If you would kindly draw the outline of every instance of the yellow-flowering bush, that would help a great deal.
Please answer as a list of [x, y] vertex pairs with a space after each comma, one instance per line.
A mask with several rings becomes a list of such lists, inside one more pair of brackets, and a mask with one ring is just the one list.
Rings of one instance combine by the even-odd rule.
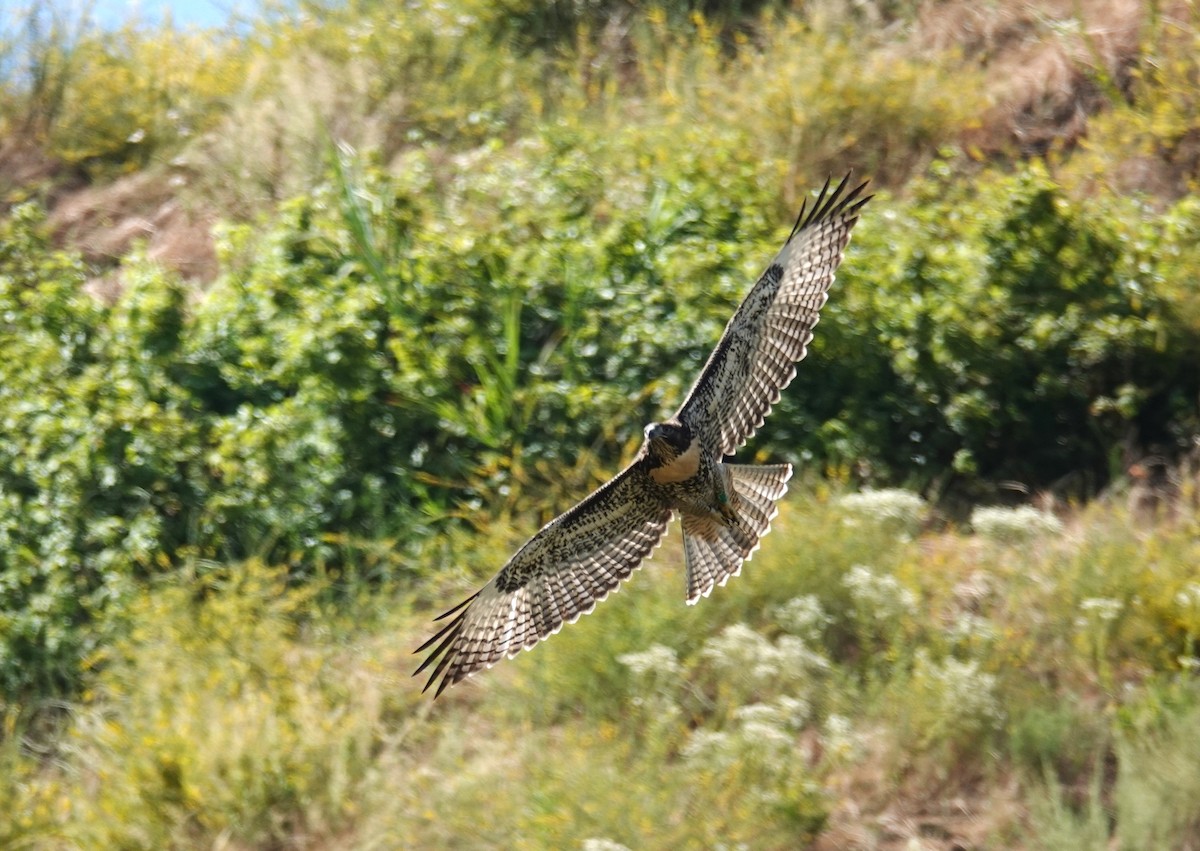
[[232, 40], [221, 40], [206, 32], [183, 32], [165, 28], [148, 32], [131, 24], [114, 32], [94, 32], [77, 46], [72, 57], [73, 71], [65, 90], [61, 108], [49, 130], [48, 150], [63, 162], [97, 177], [140, 169], [177, 151], [183, 143], [208, 130], [244, 83], [249, 45]]

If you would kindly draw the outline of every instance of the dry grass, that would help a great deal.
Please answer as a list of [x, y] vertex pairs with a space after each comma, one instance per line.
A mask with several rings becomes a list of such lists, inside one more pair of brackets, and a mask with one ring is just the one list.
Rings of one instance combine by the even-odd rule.
[[[918, 3], [909, 17], [856, 16], [819, 3], [802, 16], [766, 17], [735, 36], [696, 17], [688, 27], [653, 12], [613, 17], [608, 26], [581, 34], [563, 58], [517, 54], [509, 47], [479, 43], [472, 54], [458, 38], [481, 39], [479, 34], [443, 19], [448, 10], [418, 12], [402, 34], [374, 19], [334, 23], [323, 30], [284, 24], [258, 46], [226, 44], [227, 57], [209, 57], [192, 72], [219, 112], [219, 127], [163, 148], [157, 159], [174, 161], [171, 169], [157, 167], [138, 179], [150, 196], [194, 213], [169, 217], [139, 201], [119, 201], [128, 191], [56, 195], [62, 239], [105, 257], [127, 253], [143, 221], [155, 257], [202, 282], [212, 276], [212, 244], [205, 231], [215, 215], [245, 217], [311, 187], [326, 169], [325, 132], [389, 161], [412, 145], [459, 149], [495, 139], [511, 142], [542, 122], [581, 121], [616, 128], [640, 123], [754, 127], [759, 158], [778, 162], [784, 204], [814, 175], [855, 166], [884, 186], [902, 187], [943, 145], [957, 145], [987, 160], [1069, 155], [1086, 141], [1096, 150], [1095, 118], [1123, 108], [1151, 109], [1136, 76], [1161, 58], [1161, 46], [1194, 17], [1187, 4], [1108, 0], [978, 4], [959, 1]], [[1104, 130], [1103, 156], [1125, 175], [1118, 183], [1174, 197], [1194, 174], [1186, 145], [1156, 157], [1129, 150], [1134, 143]], [[70, 187], [69, 173], [50, 167], [9, 173], [9, 194], [44, 178]], [[64, 101], [83, 103], [97, 94], [81, 92]], [[86, 77], [65, 81], [69, 87], [96, 84]], [[10, 127], [6, 151], [22, 142]], [[140, 49], [153, 53], [153, 32]], [[230, 74], [241, 86], [228, 95]], [[98, 229], [79, 225], [106, 219]]]
[[[1186, 769], [1161, 755], [1178, 750], [1200, 696], [1188, 673], [1188, 636], [1200, 632], [1200, 607], [1189, 608], [1200, 534], [1192, 518], [1132, 529], [1122, 508], [1098, 506], [1067, 516], [1061, 532], [1037, 526], [1031, 538], [984, 539], [946, 531], [909, 540], [894, 526], [842, 511], [834, 500], [802, 498], [787, 505], [768, 541], [740, 578], [696, 608], [683, 606], [675, 539], [612, 601], [533, 652], [488, 671], [432, 702], [407, 675], [426, 621], [403, 602], [363, 597], [359, 618], [329, 610], [311, 592], [288, 590], [280, 573], [251, 563], [214, 575], [202, 596], [182, 578], [145, 594], [133, 610], [130, 637], [113, 649], [61, 734], [49, 737], [55, 759], [16, 747], [11, 714], [0, 795], [13, 817], [3, 838], [13, 848], [73, 844], [135, 847], [388, 848], [401, 841], [421, 847], [571, 847], [600, 838], [633, 847], [709, 846], [721, 840], [782, 849], [813, 838], [816, 848], [1039, 848], [1088, 835], [1091, 785], [1114, 807], [1116, 834], [1131, 847], [1172, 847], [1200, 815], [1179, 784]], [[1151, 799], [1162, 818], [1141, 817]]]

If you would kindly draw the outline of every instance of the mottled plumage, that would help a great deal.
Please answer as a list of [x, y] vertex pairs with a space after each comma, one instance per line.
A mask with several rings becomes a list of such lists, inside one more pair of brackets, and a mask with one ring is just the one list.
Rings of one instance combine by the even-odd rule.
[[688, 603], [693, 603], [738, 573], [768, 530], [792, 472], [790, 464], [753, 466], [723, 462], [760, 427], [802, 359], [860, 210], [870, 197], [861, 197], [865, 183], [847, 192], [848, 175], [831, 193], [827, 182], [811, 210], [802, 209], [791, 235], [735, 313], [679, 411], [667, 421], [646, 426], [644, 444], [633, 461], [621, 473], [536, 533], [481, 590], [438, 618], [451, 620], [415, 652], [431, 651], [415, 674], [436, 663], [425, 689], [441, 678], [436, 694], [478, 670], [530, 647], [589, 611], [631, 574], [660, 542], [673, 515], [682, 516]]

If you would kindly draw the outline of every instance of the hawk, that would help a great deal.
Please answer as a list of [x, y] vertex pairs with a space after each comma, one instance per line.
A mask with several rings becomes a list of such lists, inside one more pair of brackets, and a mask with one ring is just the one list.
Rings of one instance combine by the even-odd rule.
[[795, 374], [797, 362], [803, 358], [861, 209], [871, 196], [861, 197], [866, 182], [846, 192], [849, 175], [830, 193], [828, 180], [810, 211], [806, 201], [788, 239], [736, 311], [681, 407], [671, 419], [646, 426], [640, 452], [624, 470], [531, 537], [483, 588], [436, 619], [450, 621], [414, 652], [431, 650], [414, 677], [436, 662], [424, 690], [440, 679], [435, 697], [451, 684], [534, 645], [590, 611], [634, 571], [661, 541], [673, 516], [681, 516], [688, 604], [693, 604], [740, 571], [768, 530], [792, 473], [791, 464], [745, 465], [724, 461], [754, 434]]

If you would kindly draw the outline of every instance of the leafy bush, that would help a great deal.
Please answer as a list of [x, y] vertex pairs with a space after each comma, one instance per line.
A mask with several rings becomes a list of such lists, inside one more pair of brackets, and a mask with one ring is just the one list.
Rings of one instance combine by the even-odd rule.
[[0, 224], [0, 347], [7, 353], [0, 366], [0, 572], [0, 686], [6, 694], [30, 685], [49, 690], [73, 678], [83, 639], [73, 628], [95, 602], [94, 593], [115, 590], [120, 575], [80, 564], [82, 553], [96, 550], [105, 525], [92, 526], [78, 509], [80, 500], [102, 488], [102, 480], [92, 458], [99, 437], [85, 396], [75, 391], [95, 365], [93, 348], [103, 312], [82, 292], [83, 270], [75, 258], [49, 251], [35, 233], [40, 218], [33, 207], [21, 207]]
[[1160, 728], [1141, 731], [1141, 735], [1124, 735], [1118, 740], [1119, 773], [1116, 786], [1116, 803], [1119, 815], [1118, 833], [1122, 847], [1152, 847], [1175, 848], [1186, 847], [1200, 829], [1200, 784], [1192, 768], [1200, 754], [1194, 733], [1200, 712], [1193, 701], [1192, 706], [1169, 713], [1163, 720]]
[[[824, 369], [803, 369], [781, 406], [784, 422], [800, 426], [794, 433], [772, 434], [806, 448], [814, 457], [861, 465], [883, 480], [905, 479], [946, 490], [978, 494], [982, 484], [1004, 479], [1089, 493], [1119, 470], [1120, 448], [1133, 443], [1183, 453], [1200, 427], [1195, 401], [1197, 374], [1186, 366], [1200, 356], [1200, 338], [1178, 318], [1188, 303], [1166, 280], [1179, 247], [1171, 230], [1150, 234], [1152, 218], [1130, 201], [1114, 200], [1086, 206], [1070, 201], [1039, 168], [1032, 166], [1011, 177], [979, 176], [970, 188], [933, 179], [918, 187], [916, 200], [866, 222], [858, 234], [813, 348]], [[1183, 202], [1169, 217], [1187, 214], [1191, 203]], [[1137, 242], [1126, 238], [1131, 229], [1142, 235]]]
[[[114, 32], [96, 31], [79, 43], [74, 55], [75, 70], [64, 94], [61, 110], [48, 131], [48, 148], [60, 161], [95, 175], [118, 173], [148, 167], [153, 157], [178, 150], [184, 141], [207, 130], [245, 80], [247, 45], [232, 39], [224, 40], [209, 32], [180, 32], [165, 28], [149, 34], [132, 23]], [[146, 68], [156, 69], [156, 73], [146, 74]]]
[[[251, 846], [291, 842], [297, 835], [334, 836], [349, 823], [379, 739], [382, 717], [400, 708], [384, 689], [389, 675], [376, 660], [315, 653], [303, 636], [302, 623], [314, 617], [313, 590], [289, 588], [285, 571], [250, 562], [216, 572], [194, 583], [155, 584], [129, 601], [129, 631], [102, 652], [105, 662], [84, 706], [79, 706], [70, 729], [56, 744], [58, 754], [80, 768], [80, 773], [49, 774], [42, 794], [58, 802], [54, 811], [64, 842], [89, 847], [160, 847], [200, 843], [199, 837], [222, 837]], [[37, 797], [28, 795], [27, 812], [37, 815]], [[336, 619], [321, 619], [324, 629], [336, 628]]]
[[[286, 559], [298, 577], [339, 565], [349, 541], [389, 536], [415, 553], [433, 523], [522, 509], [546, 517], [577, 498], [634, 451], [643, 424], [673, 411], [749, 283], [781, 240], [767, 166], [751, 156], [737, 127], [716, 138], [636, 128], [604, 138], [559, 126], [510, 147], [480, 148], [448, 172], [427, 149], [409, 152], [392, 177], [341, 153], [328, 185], [287, 205], [263, 227], [229, 225], [222, 234], [223, 276], [193, 305], [173, 279], [147, 264], [130, 263], [124, 293], [111, 309], [84, 297], [79, 261], [49, 251], [28, 208], [8, 219], [2, 266], [5, 344], [15, 355], [4, 364], [4, 557], [13, 564], [5, 610], [16, 624], [0, 665], [10, 689], [71, 682], [71, 662], [90, 643], [71, 631], [127, 594], [130, 581], [192, 557]], [[1162, 232], [1115, 219], [1128, 205], [1086, 210], [1065, 200], [1046, 176], [1033, 169], [1013, 177], [982, 178], [977, 199], [933, 179], [913, 202], [869, 206], [807, 362], [747, 457], [791, 455], [816, 468], [884, 483], [908, 480], [967, 495], [1006, 477], [1039, 488], [1073, 480], [1082, 492], [1107, 480], [1120, 449], [1136, 439], [1180, 451], [1200, 428], [1196, 405], [1200, 341], [1177, 283], [1191, 205], [1181, 201]], [[594, 150], [615, 179], [581, 156]]]

